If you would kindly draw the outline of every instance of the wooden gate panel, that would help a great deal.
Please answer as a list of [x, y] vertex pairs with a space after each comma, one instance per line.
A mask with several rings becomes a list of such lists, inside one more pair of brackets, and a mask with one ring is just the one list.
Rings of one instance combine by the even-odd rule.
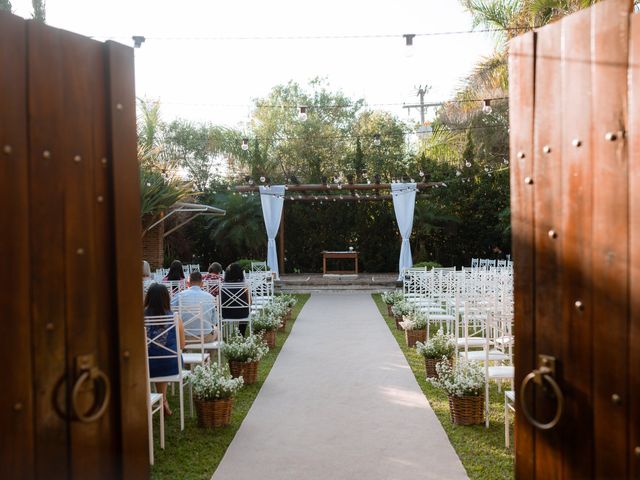
[[593, 75], [592, 106], [592, 145], [594, 158], [593, 215], [593, 345], [595, 460], [594, 475], [598, 478], [627, 478], [626, 461], [627, 406], [629, 399], [627, 393], [628, 257], [628, 171], [626, 142], [624, 138], [627, 116], [628, 17], [630, 2], [623, 0], [608, 0], [592, 7], [592, 71]]
[[[133, 57], [133, 51], [129, 48], [113, 42], [106, 42], [107, 83], [110, 118], [111, 172], [113, 180], [113, 203], [116, 290], [116, 306], [118, 317], [118, 330], [120, 346], [120, 377], [121, 387], [120, 404], [122, 431], [122, 448], [131, 454], [124, 458], [123, 478], [138, 479], [143, 472], [148, 472], [147, 417], [140, 415], [139, 406], [147, 401], [145, 356], [146, 344], [142, 318], [142, 296], [140, 290], [140, 272], [142, 253], [140, 230], [139, 185], [139, 172], [137, 163], [131, 161], [136, 155], [137, 149]], [[140, 312], [140, 322], [132, 321], [131, 312]]]
[[561, 71], [562, 75], [562, 124], [556, 126], [562, 130], [562, 153], [564, 171], [562, 175], [562, 203], [563, 221], [559, 232], [562, 237], [563, 287], [565, 298], [557, 317], [562, 319], [557, 329], [563, 340], [562, 350], [563, 390], [566, 399], [566, 406], [562, 421], [562, 443], [567, 446], [563, 464], [563, 478], [588, 478], [592, 476], [593, 443], [591, 357], [592, 359], [591, 244], [592, 224], [591, 220], [592, 202], [591, 112], [591, 104], [588, 100], [591, 93], [591, 11], [585, 10], [563, 19]]
[[[535, 261], [535, 313], [536, 317], [535, 346], [536, 355], [543, 354], [561, 358], [562, 348], [560, 332], [560, 321], [562, 306], [561, 276], [563, 269], [560, 253], [564, 238], [560, 229], [562, 221], [561, 199], [562, 155], [562, 131], [556, 120], [562, 116], [562, 102], [558, 94], [561, 90], [561, 72], [558, 66], [561, 53], [561, 24], [556, 23], [546, 26], [538, 32], [536, 52], [536, 93], [534, 127], [534, 183], [535, 193], [534, 204], [535, 227], [534, 231]], [[561, 477], [561, 463], [555, 452], [559, 444], [558, 437], [536, 430], [536, 475], [542, 478], [552, 479]], [[535, 410], [536, 418], [545, 419], [554, 418], [555, 403], [549, 400], [541, 389], [536, 389]]]
[[[533, 147], [534, 89], [535, 67], [535, 33], [531, 32], [513, 40], [510, 46], [510, 59], [509, 63], [510, 79], [510, 109], [511, 195], [512, 227], [515, 234], [512, 240], [512, 250], [516, 263], [514, 274], [515, 290], [519, 293], [515, 297], [515, 315], [514, 328], [516, 337], [533, 339], [535, 334], [534, 311], [534, 292], [533, 265], [534, 257], [533, 240], [534, 222], [533, 209], [534, 201], [533, 174]], [[516, 410], [514, 431], [515, 443], [518, 447], [516, 451], [516, 477], [521, 478], [532, 478], [534, 474], [534, 454], [533, 429], [526, 421], [519, 410]], [[515, 358], [515, 382], [518, 386], [525, 375], [534, 368], [534, 342], [521, 342], [518, 347], [518, 354]]]
[[36, 431], [36, 477], [65, 478], [69, 468], [68, 441], [68, 426], [62, 415], [70, 414], [68, 401], [72, 378], [66, 373], [65, 320], [65, 248], [64, 217], [61, 207], [64, 203], [63, 125], [66, 121], [63, 98], [64, 84], [59, 66], [61, 61], [59, 32], [34, 21], [28, 22], [29, 66], [30, 197], [31, 201], [30, 224], [32, 312], [34, 363], [34, 375]]
[[629, 112], [628, 127], [629, 149], [629, 227], [630, 303], [630, 310], [628, 380], [629, 390], [628, 394], [629, 402], [629, 431], [627, 455], [629, 466], [629, 478], [640, 479], [640, 294], [640, 15], [636, 14], [631, 17], [630, 30], [630, 47], [629, 62], [630, 66], [629, 89]]
[[[0, 239], [0, 251], [4, 252], [5, 272], [11, 275], [0, 290], [0, 303], [3, 307], [3, 319], [0, 323], [0, 330], [3, 340], [3, 347], [0, 351], [0, 364], [9, 367], [4, 369], [2, 382], [10, 387], [0, 397], [0, 463], [3, 475], [12, 479], [33, 479], [34, 445], [31, 379], [30, 265], [28, 234], [29, 208], [28, 185], [27, 104], [26, 24], [16, 17], [0, 12], [0, 127], [0, 222], [2, 233]], [[25, 453], [15, 456], [14, 449]]]

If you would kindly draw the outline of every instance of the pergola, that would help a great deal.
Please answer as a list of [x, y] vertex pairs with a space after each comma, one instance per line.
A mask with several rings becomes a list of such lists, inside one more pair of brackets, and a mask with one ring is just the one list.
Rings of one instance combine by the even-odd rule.
[[[326, 182], [319, 184], [303, 184], [297, 183], [285, 185], [285, 192], [283, 196], [284, 201], [317, 202], [328, 201], [343, 202], [354, 201], [358, 202], [381, 201], [391, 200], [394, 196], [390, 192], [393, 184], [372, 182], [364, 184], [350, 183], [343, 184]], [[278, 246], [278, 263], [280, 273], [284, 273], [284, 249], [285, 216], [283, 210], [280, 219]], [[443, 182], [423, 182], [416, 184], [417, 193], [433, 188], [436, 188], [447, 185]], [[260, 185], [251, 184], [251, 185], [235, 186], [235, 191], [242, 194], [260, 192]], [[268, 184], [261, 186], [269, 188]]]

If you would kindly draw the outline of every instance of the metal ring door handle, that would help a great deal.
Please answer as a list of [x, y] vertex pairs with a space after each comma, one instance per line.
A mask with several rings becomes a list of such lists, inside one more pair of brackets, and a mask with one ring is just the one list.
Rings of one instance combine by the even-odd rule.
[[[528, 422], [540, 430], [549, 430], [555, 427], [559, 422], [563, 412], [564, 404], [564, 396], [558, 384], [548, 370], [543, 367], [527, 374], [522, 382], [520, 390], [520, 405], [523, 413]], [[556, 397], [556, 413], [552, 420], [546, 423], [542, 423], [533, 417], [527, 408], [525, 395], [527, 386], [532, 380], [541, 385], [545, 380], [552, 388]]]
[[[84, 423], [89, 423], [98, 420], [105, 412], [109, 406], [111, 389], [108, 377], [100, 370], [96, 366], [90, 370], [83, 371], [77, 379], [72, 390], [72, 408], [74, 416], [80, 421]], [[94, 382], [95, 391], [102, 390], [102, 395], [100, 400], [94, 394], [94, 402], [91, 408], [88, 412], [82, 412], [78, 404], [81, 388], [86, 381]], [[98, 389], [99, 384], [102, 384], [102, 388]]]

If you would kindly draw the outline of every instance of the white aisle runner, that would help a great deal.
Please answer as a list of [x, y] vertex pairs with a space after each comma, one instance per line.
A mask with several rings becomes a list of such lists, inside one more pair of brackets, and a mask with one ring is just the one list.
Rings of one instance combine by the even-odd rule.
[[468, 477], [439, 422], [424, 397], [402, 353], [369, 294], [314, 294], [306, 304], [264, 385], [214, 475], [214, 480], [312, 480], [463, 479]]

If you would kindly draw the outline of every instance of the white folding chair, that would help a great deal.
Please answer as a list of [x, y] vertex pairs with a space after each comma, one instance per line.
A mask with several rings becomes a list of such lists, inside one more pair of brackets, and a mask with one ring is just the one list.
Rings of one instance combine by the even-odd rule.
[[[153, 348], [154, 352], [148, 354], [149, 361], [164, 359], [175, 359], [178, 369], [178, 374], [158, 377], [150, 377], [150, 382], [153, 383], [165, 382], [170, 383], [178, 383], [179, 387], [180, 418], [181, 426], [181, 430], [184, 430], [184, 390], [185, 380], [191, 373], [187, 370], [183, 370], [182, 365], [182, 354], [180, 346], [180, 338], [177, 323], [177, 317], [174, 315], [167, 315], [163, 316], [148, 316], [144, 318], [147, 343], [147, 350]], [[170, 337], [175, 334], [176, 347], [172, 347], [168, 345]], [[193, 413], [192, 394], [192, 388], [190, 383], [190, 404]]]
[[515, 414], [515, 391], [509, 390], [505, 392], [504, 415], [505, 439], [505, 447], [509, 449], [510, 443], [510, 428], [509, 413], [510, 411]]
[[268, 270], [267, 263], [263, 261], [261, 262], [251, 262], [251, 271], [254, 272], [263, 272]]
[[183, 280], [163, 280], [161, 283], [166, 286], [169, 292], [171, 298], [177, 295], [181, 292], [186, 289], [186, 280], [182, 279]]

